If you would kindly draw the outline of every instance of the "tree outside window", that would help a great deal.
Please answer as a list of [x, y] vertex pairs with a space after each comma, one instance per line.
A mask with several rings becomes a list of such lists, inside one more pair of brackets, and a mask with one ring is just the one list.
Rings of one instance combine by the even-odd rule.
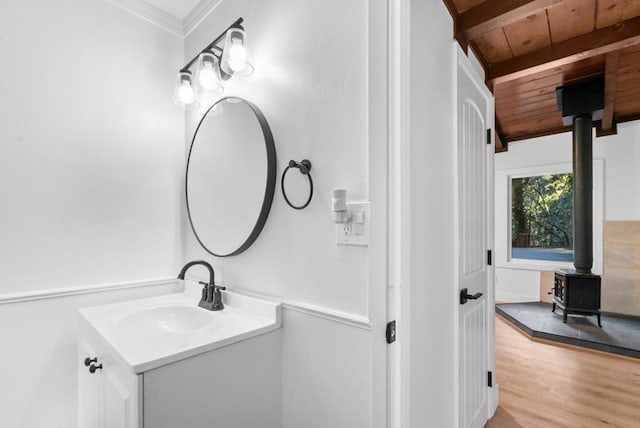
[[572, 173], [547, 175], [516, 178], [512, 178], [512, 234], [512, 258], [573, 262], [573, 230], [572, 222], [573, 200], [573, 192]]

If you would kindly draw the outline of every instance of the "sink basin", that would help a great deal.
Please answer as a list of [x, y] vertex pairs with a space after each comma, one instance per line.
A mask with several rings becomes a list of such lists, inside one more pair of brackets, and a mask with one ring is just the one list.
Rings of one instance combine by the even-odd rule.
[[195, 330], [201, 328], [211, 321], [211, 317], [205, 310], [195, 306], [191, 307], [185, 306], [168, 306], [151, 308], [132, 313], [126, 316], [119, 321], [118, 326], [131, 332], [144, 335], [150, 335], [166, 333], [183, 333]]
[[281, 324], [280, 304], [236, 293], [228, 290], [223, 293], [224, 310], [211, 311], [198, 307], [201, 294], [200, 284], [186, 280], [183, 292], [80, 309], [80, 328], [84, 336], [92, 338], [114, 354], [135, 373], [139, 374], [149, 370], [279, 329]]

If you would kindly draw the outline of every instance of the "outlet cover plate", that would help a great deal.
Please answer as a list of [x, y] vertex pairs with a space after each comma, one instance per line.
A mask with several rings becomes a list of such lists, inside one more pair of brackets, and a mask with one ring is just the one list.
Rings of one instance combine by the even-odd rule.
[[[340, 224], [336, 224], [336, 243], [339, 245], [368, 246], [370, 241], [370, 201], [364, 201], [362, 202], [348, 202], [347, 206], [351, 214], [351, 218], [348, 223]], [[355, 223], [360, 216], [365, 221], [362, 223]], [[357, 213], [363, 213], [360, 215]]]

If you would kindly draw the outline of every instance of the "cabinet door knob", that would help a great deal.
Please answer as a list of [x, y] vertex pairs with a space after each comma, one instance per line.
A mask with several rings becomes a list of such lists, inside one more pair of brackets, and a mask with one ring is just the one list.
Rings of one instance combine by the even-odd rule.
[[98, 365], [91, 364], [89, 368], [90, 373], [95, 373], [97, 369], [103, 370], [101, 369], [103, 368], [102, 364]]
[[87, 367], [91, 365], [91, 363], [97, 362], [97, 357], [92, 358], [88, 357], [84, 359], [84, 365]]

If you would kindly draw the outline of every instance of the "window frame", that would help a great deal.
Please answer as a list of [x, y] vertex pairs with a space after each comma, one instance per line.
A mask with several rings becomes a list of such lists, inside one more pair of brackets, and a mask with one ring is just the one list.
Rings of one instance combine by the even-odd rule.
[[[512, 249], [511, 231], [512, 227], [512, 179], [536, 176], [572, 173], [572, 163], [567, 163], [553, 164], [503, 170], [497, 170], [495, 175], [496, 195], [496, 207], [495, 211], [496, 229], [496, 267], [538, 271], [542, 270], [551, 271], [559, 269], [574, 269], [573, 263], [549, 260], [520, 259], [511, 257]], [[602, 246], [602, 234], [604, 205], [603, 200], [603, 168], [604, 164], [602, 159], [594, 159], [593, 164], [593, 250], [594, 262], [593, 269], [594, 273], [602, 273], [602, 259], [603, 255]]]

